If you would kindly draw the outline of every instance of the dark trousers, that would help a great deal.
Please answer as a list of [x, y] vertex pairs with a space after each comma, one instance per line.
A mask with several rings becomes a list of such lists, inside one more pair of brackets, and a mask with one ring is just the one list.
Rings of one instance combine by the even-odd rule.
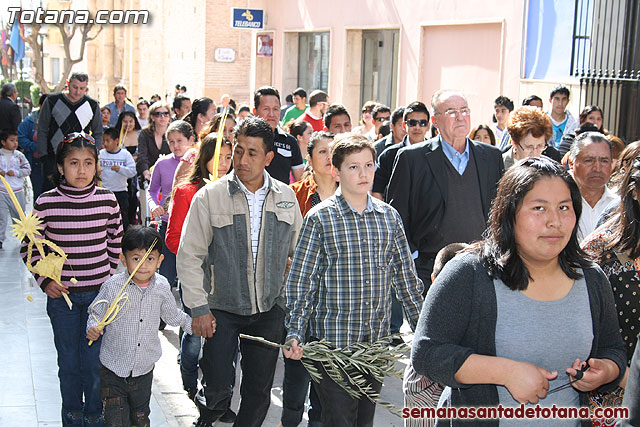
[[31, 167], [32, 171], [31, 170], [30, 178], [32, 183], [34, 195], [34, 202], [42, 192], [42, 169], [40, 160], [33, 158], [31, 163]]
[[47, 298], [47, 312], [50, 318], [54, 336], [54, 341], [58, 357], [58, 372], [62, 401], [62, 423], [63, 427], [72, 426], [94, 426], [99, 427], [103, 426], [102, 405], [100, 394], [100, 365], [99, 358], [101, 339], [95, 342], [90, 347], [86, 338], [86, 326], [88, 318], [88, 309], [99, 291], [68, 294], [74, 306], [71, 311], [63, 298]]
[[424, 291], [423, 296], [427, 296], [426, 295], [431, 284], [431, 275], [433, 271], [435, 256], [426, 256], [421, 254], [419, 257], [414, 260], [414, 263], [418, 277], [421, 279], [424, 285]]
[[[232, 395], [234, 370], [233, 366], [240, 333], [261, 337], [273, 342], [280, 343], [284, 337], [284, 310], [275, 305], [270, 311], [249, 316], [243, 316], [219, 310], [211, 310], [217, 322], [216, 333], [210, 338], [206, 339], [200, 364], [203, 375], [204, 389], [200, 391], [196, 397], [196, 403], [200, 411], [200, 418], [206, 421], [216, 420], [226, 412]], [[240, 389], [241, 401], [235, 425], [243, 427], [261, 426], [266, 416], [270, 403], [270, 396], [279, 350], [256, 342], [242, 339], [240, 345], [242, 377]]]
[[153, 370], [146, 374], [136, 377], [132, 377], [122, 378], [103, 366], [101, 366], [100, 372], [101, 390], [104, 408], [104, 423], [105, 427], [129, 427], [133, 425], [137, 427], [149, 427], [150, 402], [153, 377]]
[[318, 427], [322, 426], [321, 418], [322, 408], [319, 397], [316, 390], [317, 384], [310, 380], [309, 374], [301, 361], [284, 358], [283, 402], [283, 408], [281, 418], [282, 427], [297, 427], [302, 420], [304, 412], [307, 395], [307, 391], [309, 391], [310, 407], [308, 414], [310, 427]]
[[42, 173], [42, 182], [41, 191], [45, 192], [52, 189], [56, 187], [54, 180], [54, 176], [57, 169], [54, 155], [48, 155], [40, 158]]
[[137, 216], [138, 206], [139, 204], [137, 196], [137, 175], [127, 180], [128, 188], [127, 190], [128, 194], [129, 209], [128, 212], [128, 220], [129, 224], [138, 224]]
[[[176, 266], [176, 254], [170, 251], [165, 244], [163, 247], [162, 255], [164, 255], [164, 259], [159, 269], [159, 273], [165, 277], [171, 286], [176, 286], [177, 273]], [[167, 222], [162, 221], [160, 227], [159, 232], [161, 236], [164, 244], [167, 228]]]
[[117, 192], [113, 192], [116, 197], [118, 204], [120, 208], [122, 222], [123, 230], [126, 231], [129, 225], [128, 215], [129, 209], [129, 196], [127, 191], [119, 191]]
[[[366, 396], [359, 399], [352, 398], [343, 388], [333, 381], [320, 365], [316, 363], [322, 375], [322, 380], [317, 385], [317, 391], [322, 403], [322, 422], [325, 427], [373, 427], [374, 423], [375, 407], [375, 403], [371, 402]], [[369, 376], [363, 374], [363, 376], [368, 382], [373, 390], [379, 393], [383, 384], [376, 381]]]

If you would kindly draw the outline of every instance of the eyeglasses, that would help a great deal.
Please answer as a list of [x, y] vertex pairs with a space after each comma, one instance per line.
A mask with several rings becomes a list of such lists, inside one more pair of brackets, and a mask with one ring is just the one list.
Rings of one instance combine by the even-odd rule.
[[383, 122], [391, 119], [389, 118], [391, 117], [377, 117], [373, 120], [380, 122]]
[[546, 144], [531, 146], [523, 146], [519, 144], [516, 145], [524, 152], [524, 153], [528, 155], [536, 153], [542, 153], [548, 146], [547, 142]]
[[450, 118], [456, 118], [458, 114], [462, 117], [466, 117], [470, 116], [470, 110], [468, 107], [464, 107], [460, 109], [448, 109], [442, 113], [436, 113], [437, 115], [441, 114], [445, 115]]
[[154, 112], [152, 115], [156, 117], [162, 116], [167, 117], [171, 116], [170, 115], [170, 112], [169, 112], [163, 111], [165, 112]]
[[95, 140], [92, 136], [88, 135], [83, 132], [74, 132], [69, 134], [68, 134], [64, 140], [63, 139], [62, 143], [68, 143], [74, 141], [79, 138], [81, 138], [93, 145], [95, 145]]
[[406, 121], [407, 126], [409, 127], [413, 127], [418, 126], [423, 127], [423, 128], [428, 126], [429, 122], [428, 120], [422, 120], [410, 119]]

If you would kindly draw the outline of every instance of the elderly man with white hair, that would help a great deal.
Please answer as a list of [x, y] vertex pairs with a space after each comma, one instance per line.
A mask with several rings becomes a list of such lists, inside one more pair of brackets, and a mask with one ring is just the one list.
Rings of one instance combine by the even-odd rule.
[[398, 151], [387, 193], [388, 202], [400, 213], [419, 277], [425, 285], [425, 293], [431, 282], [430, 278], [436, 254], [447, 244], [456, 242], [465, 243], [480, 239], [485, 229], [491, 203], [496, 194], [497, 184], [505, 170], [500, 150], [492, 146], [470, 140], [467, 136], [470, 130], [470, 110], [466, 97], [461, 92], [454, 90], [439, 90], [433, 96], [431, 102], [432, 111], [431, 122], [440, 131], [437, 137], [404, 148]]

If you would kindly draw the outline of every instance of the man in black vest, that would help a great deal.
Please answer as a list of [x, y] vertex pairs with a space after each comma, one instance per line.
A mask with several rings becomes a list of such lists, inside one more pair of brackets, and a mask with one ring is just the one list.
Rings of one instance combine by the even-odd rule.
[[439, 131], [438, 137], [401, 149], [396, 156], [387, 196], [390, 204], [400, 213], [419, 276], [423, 281], [427, 290], [436, 253], [449, 243], [458, 242], [466, 243], [480, 239], [485, 228], [491, 203], [496, 194], [497, 184], [504, 171], [501, 152], [495, 147], [467, 139], [470, 129], [470, 111], [466, 97], [462, 93], [451, 90], [440, 90], [434, 94], [431, 101], [432, 113], [431, 122]]

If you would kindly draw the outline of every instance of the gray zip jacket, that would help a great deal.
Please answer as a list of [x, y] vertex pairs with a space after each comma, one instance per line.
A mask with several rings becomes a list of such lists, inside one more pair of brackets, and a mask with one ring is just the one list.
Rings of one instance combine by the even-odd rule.
[[262, 218], [255, 272], [253, 264], [250, 227], [250, 215], [246, 197], [239, 185], [238, 179], [233, 171], [225, 176], [199, 190], [195, 195], [184, 223], [177, 255], [177, 272], [181, 282], [184, 304], [191, 309], [193, 318], [210, 313], [210, 308], [246, 316], [269, 311], [276, 304], [284, 309], [284, 288], [287, 259], [293, 255], [301, 226], [302, 218], [295, 194], [291, 188], [266, 174], [268, 188], [262, 211]]

